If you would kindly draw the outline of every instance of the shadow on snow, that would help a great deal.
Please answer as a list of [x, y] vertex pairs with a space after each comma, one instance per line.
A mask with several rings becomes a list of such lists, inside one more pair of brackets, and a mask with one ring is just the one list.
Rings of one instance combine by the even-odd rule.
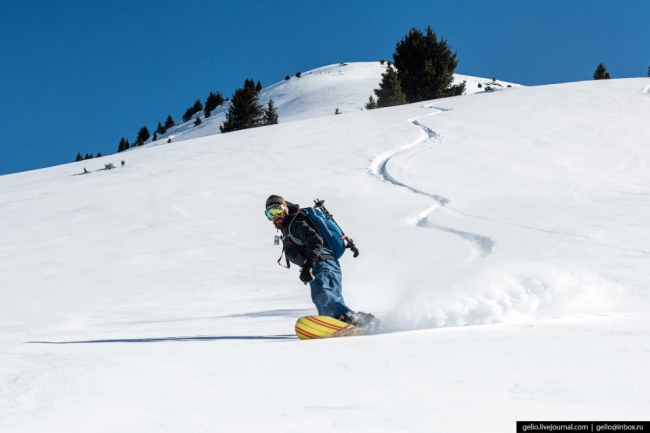
[[285, 335], [253, 336], [205, 336], [183, 337], [142, 338], [136, 339], [112, 339], [96, 340], [74, 341], [55, 342], [51, 341], [29, 341], [28, 344], [54, 344], [58, 345], [67, 344], [81, 344], [104, 343], [146, 343], [167, 342], [190, 341], [204, 341], [227, 340], [273, 340], [277, 341], [292, 340], [297, 340], [296, 336], [292, 334], [287, 334]]

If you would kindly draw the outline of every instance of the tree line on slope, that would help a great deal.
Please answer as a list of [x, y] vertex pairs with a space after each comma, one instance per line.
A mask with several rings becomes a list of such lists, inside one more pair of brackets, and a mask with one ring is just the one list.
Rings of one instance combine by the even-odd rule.
[[[96, 158], [91, 154], [93, 153], [86, 153], [85, 157], [84, 155], [83, 157], [79, 151], [75, 159], [75, 161], [79, 161], [91, 159]], [[103, 156], [101, 152], [99, 152], [96, 157], [99, 158]]]
[[[430, 26], [423, 32], [414, 28], [396, 45], [396, 50], [393, 56], [394, 63], [388, 62], [387, 72], [382, 75], [382, 81], [374, 92], [378, 98], [376, 102], [370, 97], [367, 109], [385, 107], [462, 94], [465, 89], [465, 82], [453, 85], [453, 74], [458, 62], [444, 38], [439, 39]], [[273, 99], [266, 106], [259, 104], [259, 93], [263, 89], [260, 81], [255, 84], [253, 80], [246, 79], [243, 87], [235, 90], [226, 113], [226, 119], [219, 129], [223, 133], [278, 123], [278, 115]], [[150, 138], [154, 141], [175, 124], [170, 114], [163, 126], [160, 122], [152, 137], [147, 127], [142, 127], [133, 143], [122, 137], [118, 146], [118, 153], [142, 145]], [[220, 92], [215, 93], [211, 92], [204, 105], [198, 99], [182, 116], [183, 123], [188, 121], [196, 114], [204, 110], [204, 118], [210, 117], [212, 111], [227, 101]], [[193, 125], [197, 126], [203, 123], [198, 115]], [[334, 114], [341, 114], [337, 107]], [[301, 73], [297, 72], [296, 77], [301, 78]]]
[[[263, 88], [259, 79], [256, 83], [251, 79], [245, 79], [244, 88], [236, 89], [232, 98], [224, 98], [221, 92], [211, 92], [203, 105], [200, 100], [196, 100], [194, 104], [186, 110], [182, 118], [183, 123], [189, 121], [194, 115], [203, 111], [205, 118], [209, 118], [212, 111], [227, 102], [231, 102], [226, 115], [226, 120], [220, 127], [221, 132], [228, 132], [260, 126], [277, 124], [279, 117], [273, 100], [270, 100], [266, 106], [259, 104], [259, 94]], [[171, 115], [168, 116], [163, 126], [160, 121], [152, 137], [146, 125], [139, 130], [136, 138], [132, 144], [128, 140], [122, 137], [118, 146], [118, 153], [142, 145], [150, 138], [155, 142], [159, 135], [164, 134], [176, 124]], [[194, 126], [202, 124], [201, 117], [197, 115]]]
[[[122, 137], [118, 145], [118, 153], [136, 147], [143, 145], [150, 137], [152, 141], [156, 141], [160, 135], [165, 134], [168, 130], [176, 125], [176, 123], [170, 113], [164, 123], [159, 122], [152, 136], [146, 125], [140, 128], [133, 143]], [[225, 98], [219, 90], [217, 93], [211, 91], [204, 104], [198, 99], [193, 105], [187, 109], [182, 117], [182, 122], [188, 122], [196, 113], [204, 112], [204, 118], [210, 117], [212, 111], [231, 99]], [[264, 124], [278, 123], [278, 116], [272, 103], [270, 103], [270, 108], [262, 113], [268, 113]], [[256, 85], [252, 80], [247, 79], [245, 85], [246, 88], [252, 87], [258, 94], [262, 89], [262, 85], [259, 80]], [[81, 156], [81, 152], [77, 154], [76, 161], [93, 158], [92, 154], [86, 154], [86, 157]], [[197, 126], [203, 123], [198, 115], [193, 125]], [[101, 152], [97, 157], [102, 157]], [[171, 142], [170, 138], [167, 142]]]
[[[147, 126], [143, 126], [139, 131], [132, 145], [126, 138], [122, 137], [118, 146], [118, 153], [134, 147], [141, 146], [150, 138], [154, 141], [158, 140], [158, 136], [164, 134], [176, 124], [170, 113], [163, 124], [159, 122], [152, 136]], [[182, 122], [187, 122], [191, 117], [204, 110], [204, 117], [210, 117], [212, 111], [225, 103], [229, 99], [224, 99], [221, 92], [210, 92], [205, 103], [205, 107], [198, 98], [193, 105], [187, 109], [182, 117]]]
[[[386, 71], [382, 76], [379, 88], [374, 90], [377, 100], [371, 95], [364, 107], [368, 110], [452, 96], [462, 95], [465, 90], [465, 82], [453, 84], [454, 79], [453, 74], [458, 64], [457, 53], [453, 52], [445, 39], [437, 36], [430, 26], [423, 32], [413, 27], [402, 40], [397, 42], [392, 62], [388, 62]], [[246, 79], [243, 87], [235, 90], [232, 96], [232, 100], [223, 98], [222, 92], [211, 92], [203, 105], [199, 99], [186, 110], [182, 118], [183, 123], [188, 121], [196, 114], [204, 110], [204, 118], [210, 117], [212, 111], [230, 100], [230, 105], [226, 114], [226, 119], [220, 127], [222, 133], [278, 123], [278, 116], [274, 101], [270, 100], [266, 106], [259, 104], [259, 94], [263, 87], [259, 80], [256, 85], [253, 80]], [[142, 145], [151, 137], [153, 141], [176, 124], [169, 114], [163, 126], [159, 121], [152, 138], [146, 125], [141, 128], [133, 144], [122, 136], [118, 147], [118, 152]], [[593, 75], [594, 80], [611, 79], [604, 64], [600, 63]], [[76, 161], [93, 158], [92, 154], [87, 154], [83, 158], [79, 152]], [[194, 126], [202, 124], [201, 117], [197, 116]], [[298, 72], [295, 77], [300, 78], [302, 73]], [[334, 114], [341, 114], [337, 107]], [[382, 58], [381, 65], [386, 62]], [[650, 67], [647, 76], [650, 77]]]
[[[453, 84], [453, 75], [458, 63], [457, 54], [451, 51], [450, 46], [444, 38], [439, 39], [430, 26], [424, 31], [414, 28], [400, 41], [396, 45], [392, 63], [389, 61], [385, 72], [379, 85], [379, 89], [374, 90], [377, 100], [370, 96], [364, 108], [371, 109], [400, 105], [445, 97], [461, 95], [465, 90], [465, 82], [458, 84]], [[600, 63], [593, 75], [594, 80], [610, 79], [610, 75], [604, 64]], [[650, 78], [650, 66], [647, 73]], [[382, 65], [386, 62], [380, 59]]]

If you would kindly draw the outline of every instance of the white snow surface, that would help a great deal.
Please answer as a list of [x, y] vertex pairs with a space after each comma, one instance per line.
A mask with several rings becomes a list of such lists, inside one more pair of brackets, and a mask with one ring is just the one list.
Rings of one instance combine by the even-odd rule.
[[[265, 89], [282, 106], [279, 125], [197, 138], [0, 178], [0, 432], [275, 432], [514, 431], [516, 420], [645, 420], [650, 406], [650, 289], [650, 87], [648, 79], [607, 80], [509, 89], [369, 111], [356, 109], [376, 84], [345, 82], [337, 95], [335, 65], [302, 76], [316, 97], [303, 100], [283, 91], [284, 82]], [[297, 341], [293, 329], [296, 318], [316, 312], [294, 266], [287, 271], [276, 264], [280, 251], [273, 243], [274, 230], [263, 214], [265, 200], [272, 193], [304, 206], [321, 197], [362, 252], [356, 260], [347, 254], [341, 259], [346, 303], [353, 309], [377, 314], [387, 325], [380, 335], [313, 341]], [[334, 100], [344, 114], [333, 116]], [[102, 170], [109, 161], [118, 167]]]
[[[280, 124], [317, 117], [334, 115], [337, 108], [341, 114], [345, 113], [363, 111], [371, 95], [376, 100], [374, 89], [377, 89], [388, 66], [379, 62], [341, 62], [301, 73], [301, 78], [291, 75], [289, 80], [284, 80], [262, 89], [259, 95], [259, 102], [265, 106], [272, 99], [277, 109]], [[188, 122], [181, 122], [160, 136], [156, 142], [146, 141], [145, 146], [164, 144], [170, 139], [174, 142], [221, 133], [219, 128], [225, 120], [230, 103], [226, 102], [212, 112], [210, 117], [206, 118], [204, 112], [196, 113]], [[454, 74], [454, 85], [466, 81], [466, 94], [484, 93], [487, 85], [496, 92], [512, 87], [520, 87], [520, 85], [499, 80]], [[197, 117], [201, 118], [202, 125], [194, 125]]]

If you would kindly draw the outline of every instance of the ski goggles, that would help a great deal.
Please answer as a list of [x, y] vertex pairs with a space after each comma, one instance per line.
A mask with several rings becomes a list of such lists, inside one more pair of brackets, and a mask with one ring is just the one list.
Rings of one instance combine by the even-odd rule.
[[284, 213], [284, 208], [282, 205], [278, 205], [274, 207], [266, 210], [265, 213], [266, 217], [270, 220], [272, 220], [283, 213]]

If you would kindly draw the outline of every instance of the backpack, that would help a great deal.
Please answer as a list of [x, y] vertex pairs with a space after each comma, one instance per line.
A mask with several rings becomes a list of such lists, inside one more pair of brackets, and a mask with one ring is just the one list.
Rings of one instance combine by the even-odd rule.
[[[325, 252], [330, 254], [338, 260], [343, 254], [347, 248], [351, 249], [354, 258], [358, 257], [359, 252], [352, 239], [348, 238], [340, 227], [333, 218], [333, 215], [323, 206], [324, 200], [315, 199], [315, 206], [299, 209], [299, 213], [301, 213], [309, 219], [323, 239], [325, 244]], [[287, 229], [287, 234], [296, 245], [303, 245], [302, 242], [291, 234], [291, 223]]]

